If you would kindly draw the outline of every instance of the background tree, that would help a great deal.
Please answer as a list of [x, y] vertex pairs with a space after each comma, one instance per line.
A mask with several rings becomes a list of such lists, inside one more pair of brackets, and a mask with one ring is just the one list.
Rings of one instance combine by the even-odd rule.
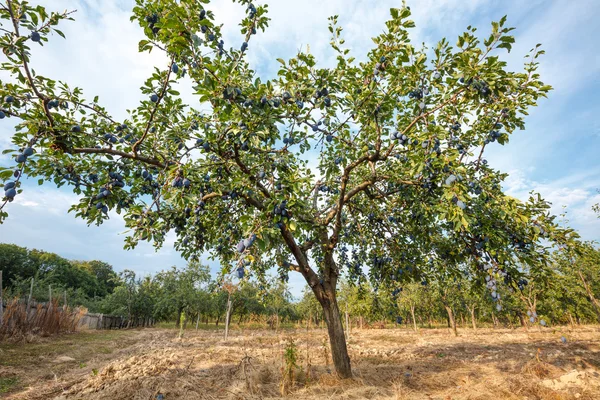
[[175, 316], [176, 320], [176, 326], [179, 327], [181, 316], [183, 312], [188, 313], [195, 311], [193, 306], [197, 304], [197, 297], [202, 285], [208, 283], [210, 276], [209, 268], [195, 261], [189, 263], [184, 269], [179, 269], [174, 266], [169, 270], [159, 272], [154, 279], [160, 287], [160, 292], [157, 304], [157, 315], [164, 316]]
[[322, 312], [322, 308], [312, 292], [308, 286], [303, 289], [301, 300], [296, 305], [298, 314], [302, 316], [303, 320], [307, 321], [307, 328], [313, 324], [318, 327], [323, 318]]
[[[482, 154], [493, 143], [506, 144], [514, 130], [524, 128], [524, 116], [550, 89], [537, 74], [539, 45], [533, 49], [522, 72], [510, 72], [497, 53], [501, 48], [510, 51], [514, 40], [504, 18], [492, 24], [490, 35], [480, 40], [470, 26], [453, 48], [445, 38], [430, 49], [411, 46], [408, 31], [413, 25], [409, 8], [393, 9], [383, 32], [374, 39], [375, 47], [358, 61], [346, 47], [336, 17], [330, 17], [331, 45], [337, 62], [332, 68], [319, 68], [314, 57], [303, 50], [290, 60], [281, 60], [276, 78], [263, 81], [245, 61], [252, 37], [267, 26], [266, 6], [256, 6], [247, 0], [236, 0], [247, 8], [238, 43], [226, 47], [209, 3], [186, 0], [137, 0], [132, 17], [148, 37], [139, 43], [140, 51], [163, 51], [167, 62], [155, 70], [140, 90], [146, 97], [123, 122], [113, 119], [97, 98], [86, 100], [81, 89], [36, 74], [31, 63], [36, 47], [56, 38], [58, 22], [70, 18], [70, 13], [52, 13], [21, 0], [4, 0], [0, 13], [3, 28], [0, 47], [8, 60], [1, 67], [14, 78], [0, 85], [3, 115], [18, 120], [10, 152], [16, 165], [0, 170], [0, 178], [7, 180], [0, 218], [8, 216], [4, 205], [15, 200], [23, 189], [22, 176], [31, 176], [60, 187], [69, 186], [81, 199], [70, 211], [89, 223], [102, 224], [111, 209], [122, 215], [130, 232], [125, 247], [132, 248], [142, 239], [161, 247], [169, 231], [177, 233], [175, 248], [192, 261], [208, 250], [228, 271], [235, 265], [263, 274], [276, 259], [282, 277], [291, 270], [301, 273], [323, 309], [336, 371], [343, 379], [352, 376], [336, 295], [338, 278], [345, 267], [356, 277], [368, 263], [374, 291], [382, 281], [390, 280], [399, 265], [411, 265], [413, 278], [420, 279], [424, 257], [431, 252], [431, 237], [439, 233], [451, 237], [458, 253], [454, 258], [481, 258], [484, 249], [496, 267], [518, 276], [514, 261], [535, 258], [542, 238], [550, 237], [556, 232], [544, 201], [534, 195], [525, 203], [503, 194], [501, 184], [506, 175], [488, 165]], [[184, 104], [173, 85], [185, 76], [192, 80], [194, 92], [207, 111], [201, 112]], [[308, 168], [308, 152], [319, 162], [316, 168]], [[443, 268], [458, 268], [458, 261]]]
[[4, 285], [10, 285], [10, 282], [17, 277], [25, 279], [35, 277], [37, 270], [37, 265], [26, 248], [21, 247], [11, 244], [0, 244], [0, 268], [3, 272]]
[[423, 293], [425, 289], [421, 282], [411, 282], [402, 286], [402, 290], [399, 290], [397, 297], [398, 308], [406, 313], [410, 313], [414, 331], [417, 332], [418, 330], [416, 318], [416, 310], [422, 303], [423, 298], [425, 297]]

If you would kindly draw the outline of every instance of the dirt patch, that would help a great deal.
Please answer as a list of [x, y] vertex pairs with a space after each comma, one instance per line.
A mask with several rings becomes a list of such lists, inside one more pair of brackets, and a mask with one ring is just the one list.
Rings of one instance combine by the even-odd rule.
[[[572, 330], [548, 330], [532, 332], [497, 329], [463, 330], [458, 338], [445, 329], [421, 330], [419, 334], [403, 329], [353, 331], [349, 344], [355, 378], [351, 380], [339, 380], [334, 374], [328, 350], [324, 344], [325, 330], [304, 330], [277, 332], [262, 330], [232, 331], [229, 341], [224, 342], [220, 331], [187, 331], [183, 339], [177, 339], [177, 331], [168, 329], [149, 329], [137, 332], [128, 337], [130, 345], [94, 361], [94, 367], [79, 368], [72, 362], [58, 365], [70, 365], [70, 369], [46, 382], [29, 383], [29, 390], [11, 394], [13, 399], [157, 399], [270, 399], [286, 397], [297, 399], [524, 399], [600, 399], [600, 329], [596, 327], [582, 327]], [[292, 382], [288, 378], [281, 388], [285, 348], [294, 340], [297, 356]], [[561, 336], [568, 336], [568, 343], [561, 342]], [[63, 354], [78, 360], [73, 354]], [[94, 343], [97, 350], [101, 342]]]

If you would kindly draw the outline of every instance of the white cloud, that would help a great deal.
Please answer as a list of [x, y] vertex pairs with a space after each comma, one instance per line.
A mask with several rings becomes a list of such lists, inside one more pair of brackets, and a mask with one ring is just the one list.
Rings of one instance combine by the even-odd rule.
[[504, 188], [509, 195], [525, 200], [529, 197], [529, 192], [533, 191], [541, 194], [544, 199], [551, 203], [551, 212], [555, 215], [566, 213], [566, 218], [569, 226], [576, 228], [585, 240], [600, 240], [600, 220], [597, 215], [592, 209], [593, 205], [600, 202], [600, 194], [598, 190], [600, 186], [600, 171], [577, 174], [572, 176], [550, 180], [541, 183], [527, 178], [523, 171], [513, 170], [509, 178], [505, 182]]

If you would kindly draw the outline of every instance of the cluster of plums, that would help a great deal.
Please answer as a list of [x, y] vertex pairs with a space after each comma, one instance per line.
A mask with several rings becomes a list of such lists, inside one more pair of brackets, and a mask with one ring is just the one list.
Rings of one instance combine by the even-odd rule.
[[188, 178], [184, 178], [180, 176], [178, 176], [172, 181], [171, 186], [175, 188], [189, 188], [191, 184], [191, 182]]
[[6, 183], [5, 182], [4, 189], [5, 193], [4, 194], [6, 198], [10, 201], [12, 201], [16, 195], [17, 194], [16, 189], [16, 184], [14, 181], [10, 181]]
[[236, 248], [239, 253], [243, 253], [243, 252], [251, 247], [255, 241], [257, 237], [256, 234], [252, 234], [251, 236], [247, 238], [242, 240], [237, 244]]

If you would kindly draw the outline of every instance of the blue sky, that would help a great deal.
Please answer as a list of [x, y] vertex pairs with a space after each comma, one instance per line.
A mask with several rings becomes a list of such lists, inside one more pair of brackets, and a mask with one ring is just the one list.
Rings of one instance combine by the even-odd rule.
[[[451, 44], [468, 25], [476, 26], [483, 36], [487, 33], [490, 22], [508, 14], [508, 25], [515, 26], [516, 46], [505, 58], [512, 69], [521, 68], [524, 54], [537, 43], [542, 43], [547, 53], [541, 60], [540, 72], [544, 80], [556, 89], [531, 112], [526, 130], [513, 135], [508, 146], [495, 148], [487, 157], [492, 165], [511, 174], [504, 188], [515, 197], [525, 198], [532, 189], [553, 203], [553, 211], [558, 214], [566, 207], [569, 222], [587, 240], [600, 240], [600, 221], [591, 210], [593, 204], [600, 202], [600, 74], [600, 2], [593, 0], [564, 1], [408, 0], [417, 26], [413, 31], [413, 43], [433, 44], [442, 37], [449, 37]], [[76, 9], [75, 22], [65, 22], [61, 27], [68, 39], [52, 36], [48, 45], [34, 50], [32, 61], [36, 72], [83, 88], [90, 100], [95, 94], [116, 118], [126, 118], [126, 109], [133, 108], [142, 97], [138, 90], [155, 65], [163, 68], [166, 59], [158, 52], [139, 54], [136, 49], [143, 32], [128, 19], [134, 0], [31, 0], [53, 10]], [[74, 194], [45, 185], [41, 187], [28, 184], [25, 191], [8, 208], [10, 216], [0, 228], [0, 241], [55, 252], [65, 257], [80, 259], [100, 259], [110, 263], [118, 270], [129, 268], [141, 274], [150, 274], [173, 265], [183, 266], [185, 262], [172, 247], [173, 237], [157, 253], [149, 244], [142, 244], [134, 251], [123, 251], [124, 225], [117, 215], [101, 227], [90, 227], [67, 213], [68, 205], [77, 201]], [[266, 33], [257, 35], [250, 44], [249, 61], [263, 78], [271, 77], [277, 67], [276, 57], [287, 58], [308, 45], [322, 65], [332, 64], [334, 55], [328, 48], [327, 16], [338, 14], [348, 46], [359, 60], [363, 58], [372, 44], [370, 38], [381, 32], [389, 15], [389, 8], [402, 6], [399, 0], [269, 0], [271, 25]], [[225, 46], [239, 47], [242, 40], [237, 25], [244, 12], [243, 7], [228, 0], [218, 0], [208, 6], [225, 26]], [[13, 122], [7, 119], [0, 122], [0, 149], [8, 148]], [[293, 294], [299, 294], [304, 284], [299, 274], [290, 274]], [[182, 82], [179, 88], [190, 105], [198, 102]], [[12, 160], [0, 155], [0, 166], [11, 166]]]

